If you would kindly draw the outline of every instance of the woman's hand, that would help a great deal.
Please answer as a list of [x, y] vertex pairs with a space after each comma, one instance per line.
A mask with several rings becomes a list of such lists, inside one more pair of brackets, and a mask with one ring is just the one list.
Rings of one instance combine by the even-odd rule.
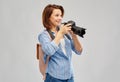
[[65, 24], [67, 25], [62, 24], [60, 27], [60, 29], [56, 35], [55, 40], [54, 38], [54, 42], [58, 45], [60, 42], [60, 41], [63, 37], [63, 35], [69, 33], [69, 32], [71, 29], [71, 24]]
[[70, 30], [71, 32], [71, 24], [67, 23], [69, 24], [64, 25], [63, 23], [60, 27], [60, 31], [59, 29], [60, 33], [62, 33], [63, 35], [69, 33]]

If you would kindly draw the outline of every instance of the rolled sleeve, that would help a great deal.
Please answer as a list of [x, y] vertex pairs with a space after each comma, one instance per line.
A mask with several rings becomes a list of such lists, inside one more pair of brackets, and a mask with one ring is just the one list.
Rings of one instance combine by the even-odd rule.
[[75, 49], [74, 51], [77, 55], [81, 55], [81, 52], [80, 52]]
[[58, 49], [59, 47], [58, 46], [54, 41], [53, 39], [52, 41], [49, 35], [45, 30], [44, 32], [39, 35], [38, 39], [41, 45], [42, 45], [42, 49], [45, 54], [50, 56], [54, 55], [54, 54]]
[[58, 46], [54, 41], [54, 39], [51, 43], [51, 44], [53, 47], [56, 52], [59, 47]]

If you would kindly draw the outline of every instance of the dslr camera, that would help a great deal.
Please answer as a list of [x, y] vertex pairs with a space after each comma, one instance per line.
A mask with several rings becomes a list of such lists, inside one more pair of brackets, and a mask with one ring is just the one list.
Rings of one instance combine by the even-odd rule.
[[86, 32], [84, 31], [87, 29], [77, 26], [76, 25], [74, 21], [70, 20], [70, 21], [62, 23], [63, 24], [65, 25], [69, 23], [70, 24], [72, 24], [69, 26], [73, 27], [71, 29], [73, 32], [74, 33], [78, 35], [83, 38], [84, 38], [83, 34], [84, 36]]

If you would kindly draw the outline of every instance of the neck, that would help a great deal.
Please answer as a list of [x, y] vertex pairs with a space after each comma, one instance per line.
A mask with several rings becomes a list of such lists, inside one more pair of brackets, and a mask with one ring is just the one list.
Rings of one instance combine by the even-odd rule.
[[54, 27], [50, 29], [52, 30], [51, 31], [55, 33], [58, 31], [57, 28], [58, 27]]

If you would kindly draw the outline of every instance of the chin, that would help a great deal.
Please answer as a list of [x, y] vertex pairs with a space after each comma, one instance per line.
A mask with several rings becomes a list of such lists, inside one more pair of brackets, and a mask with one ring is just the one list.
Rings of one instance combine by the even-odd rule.
[[62, 24], [59, 22], [60, 23], [56, 22], [55, 26], [60, 26]]
[[58, 23], [57, 26], [60, 26], [61, 24], [62, 23]]

